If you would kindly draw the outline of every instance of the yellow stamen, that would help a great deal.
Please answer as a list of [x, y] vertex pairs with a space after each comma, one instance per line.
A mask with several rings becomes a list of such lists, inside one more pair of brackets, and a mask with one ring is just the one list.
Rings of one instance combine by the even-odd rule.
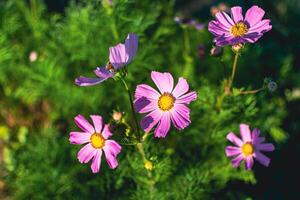
[[247, 34], [248, 28], [248, 27], [245, 23], [241, 22], [240, 22], [236, 23], [236, 24], [232, 26], [230, 31], [232, 35], [236, 37], [240, 37], [244, 35], [246, 32]]
[[168, 111], [173, 108], [175, 101], [175, 99], [172, 94], [168, 93], [165, 93], [161, 95], [158, 100], [158, 107], [163, 111]]
[[90, 138], [92, 146], [95, 148], [99, 149], [103, 147], [105, 144], [105, 140], [101, 134], [99, 133], [95, 133], [93, 134], [92, 134]]
[[242, 152], [245, 156], [249, 156], [253, 154], [254, 152], [254, 148], [252, 144], [250, 143], [245, 143], [241, 148]]

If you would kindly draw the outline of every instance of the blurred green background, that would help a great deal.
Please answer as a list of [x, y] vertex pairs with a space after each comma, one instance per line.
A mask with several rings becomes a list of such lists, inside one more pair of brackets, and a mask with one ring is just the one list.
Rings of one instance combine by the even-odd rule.
[[[300, 13], [300, 2], [296, 0], [232, 1], [185, 0], [158, 1], [148, 0], [112, 0], [112, 5], [107, 1], [93, 0], [81, 1], [55, 0], [9, 0], [0, 2], [0, 199], [201, 199], [300, 199], [299, 185], [300, 123], [300, 29], [299, 25]], [[90, 114], [101, 114], [106, 122], [111, 122], [113, 110], [123, 111], [130, 123], [129, 106], [127, 96], [119, 82], [110, 80], [98, 86], [81, 88], [74, 84], [74, 79], [80, 75], [91, 76], [94, 68], [107, 62], [108, 48], [124, 40], [130, 31], [139, 34], [139, 47], [136, 59], [130, 64], [128, 78], [132, 91], [139, 83], [147, 83], [153, 86], [149, 76], [152, 70], [172, 72], [175, 80], [182, 76], [188, 79], [191, 89], [197, 91], [199, 97], [197, 101], [191, 104], [191, 114], [192, 124], [182, 132], [172, 129], [165, 139], [147, 139], [146, 154], [155, 164], [154, 176], [149, 179], [136, 149], [131, 146], [123, 146], [123, 150], [119, 157], [119, 167], [112, 172], [103, 161], [100, 174], [92, 174], [89, 165], [82, 165], [77, 160], [76, 155], [80, 147], [69, 144], [68, 135], [71, 130], [77, 130], [73, 122], [73, 117], [80, 113], [86, 117]], [[273, 29], [262, 37], [257, 43], [246, 45], [238, 62], [237, 74], [234, 87], [247, 90], [260, 88], [266, 78], [271, 79], [278, 84], [278, 88], [274, 93], [266, 90], [254, 95], [237, 95], [225, 98], [221, 109], [217, 109], [213, 106], [223, 91], [224, 70], [221, 60], [225, 63], [225, 72], [229, 73], [234, 55], [230, 47], [225, 47], [221, 58], [211, 57], [210, 52], [213, 37], [207, 30], [207, 23], [214, 18], [211, 12], [217, 9], [225, 9], [235, 5], [243, 6], [244, 11], [254, 5], [260, 5], [266, 12], [266, 18], [271, 19]], [[238, 134], [238, 126], [242, 121], [260, 129], [265, 137], [276, 146], [276, 151], [267, 155], [272, 158], [270, 167], [266, 168], [256, 163], [252, 172], [245, 171], [243, 167], [234, 170], [223, 150], [229, 144], [225, 137], [230, 130]], [[195, 19], [206, 25], [202, 31], [174, 22], [174, 16], [182, 16]], [[123, 132], [116, 134], [116, 140], [121, 141]]]

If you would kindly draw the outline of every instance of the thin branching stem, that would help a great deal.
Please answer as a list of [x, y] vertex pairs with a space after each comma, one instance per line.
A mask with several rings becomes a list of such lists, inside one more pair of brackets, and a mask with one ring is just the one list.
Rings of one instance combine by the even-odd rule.
[[137, 134], [138, 140], [141, 140], [140, 128], [138, 122], [135, 111], [133, 103], [133, 101], [132, 97], [131, 92], [124, 78], [122, 76], [121, 80], [127, 92], [129, 99], [131, 107], [132, 114], [135, 122]]

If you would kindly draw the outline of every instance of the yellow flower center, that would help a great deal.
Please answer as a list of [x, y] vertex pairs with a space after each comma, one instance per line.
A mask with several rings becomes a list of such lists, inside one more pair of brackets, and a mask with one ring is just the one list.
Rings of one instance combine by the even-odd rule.
[[173, 108], [175, 100], [175, 98], [169, 93], [165, 93], [161, 95], [158, 100], [158, 107], [163, 111], [168, 111]]
[[99, 149], [103, 147], [105, 144], [105, 140], [101, 134], [99, 133], [95, 133], [93, 134], [92, 134], [90, 138], [92, 146], [95, 148]]
[[240, 148], [242, 149], [242, 153], [246, 156], [249, 156], [253, 154], [254, 152], [254, 148], [252, 144], [250, 143], [246, 143]]
[[247, 34], [248, 28], [248, 27], [245, 23], [241, 22], [239, 22], [237, 23], [231, 27], [231, 34], [236, 37], [240, 37], [244, 35], [246, 32]]

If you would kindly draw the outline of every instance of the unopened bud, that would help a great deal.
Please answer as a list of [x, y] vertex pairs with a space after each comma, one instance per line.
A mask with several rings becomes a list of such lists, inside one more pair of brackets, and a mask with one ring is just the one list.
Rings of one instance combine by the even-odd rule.
[[32, 51], [29, 56], [30, 63], [31, 62], [33, 62], [37, 60], [38, 56], [37, 52], [33, 51]]
[[210, 51], [210, 55], [212, 56], [219, 57], [221, 54], [222, 56], [222, 48], [218, 46], [213, 46]]
[[114, 111], [112, 116], [115, 121], [120, 121], [122, 117], [122, 113], [117, 111]]
[[243, 44], [239, 43], [234, 45], [233, 44], [232, 48], [234, 52], [239, 52], [241, 48], [242, 49], [243, 48]]
[[152, 171], [154, 168], [154, 166], [152, 162], [148, 160], [145, 160], [144, 163], [145, 170], [146, 168], [147, 170]]
[[276, 91], [278, 87], [276, 82], [272, 81], [270, 81], [267, 85], [268, 90], [271, 92], [272, 92]]

